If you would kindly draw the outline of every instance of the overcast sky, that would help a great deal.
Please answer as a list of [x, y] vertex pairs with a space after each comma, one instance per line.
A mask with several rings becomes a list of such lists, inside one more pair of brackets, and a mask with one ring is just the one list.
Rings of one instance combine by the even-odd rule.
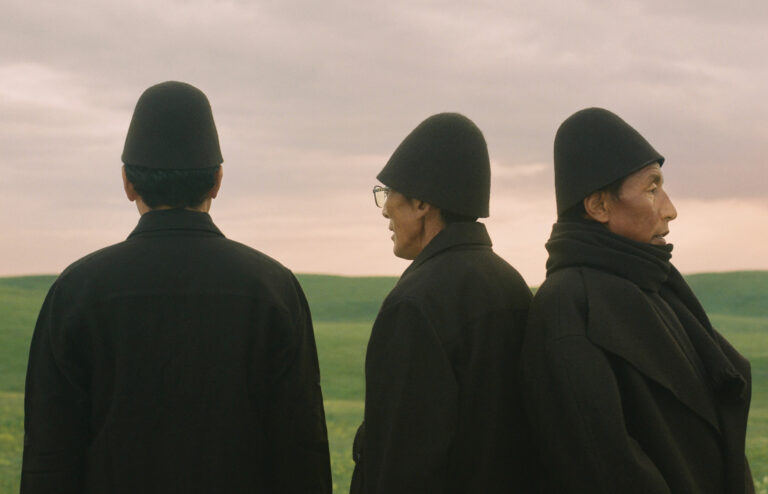
[[497, 252], [518, 268], [532, 285], [544, 279], [545, 243], [555, 218], [551, 144], [559, 123], [572, 113], [589, 105], [609, 108], [635, 127], [664, 155], [667, 187], [679, 213], [668, 239], [676, 245], [673, 260], [683, 272], [740, 269], [768, 269], [768, 162], [768, 3], [763, 0], [722, 1], [476, 1], [472, 2], [366, 1], [29, 1], [0, 0], [0, 205], [0, 275], [54, 273], [92, 250], [124, 239], [139, 218], [134, 206], [124, 198], [120, 177], [120, 153], [135, 101], [146, 87], [165, 80], [184, 80], [204, 90], [212, 103], [224, 157], [224, 184], [210, 214], [226, 235], [268, 253], [297, 272], [399, 275], [408, 263], [392, 256], [390, 235], [370, 192], [378, 172], [402, 139], [424, 118], [441, 111], [458, 111], [473, 119], [485, 133], [493, 165], [490, 231]]

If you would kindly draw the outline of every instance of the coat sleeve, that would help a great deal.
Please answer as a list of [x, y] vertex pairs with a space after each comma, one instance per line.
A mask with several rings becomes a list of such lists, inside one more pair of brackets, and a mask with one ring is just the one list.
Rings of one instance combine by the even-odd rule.
[[458, 389], [451, 365], [442, 344], [430, 322], [416, 303], [406, 300], [382, 310], [374, 325], [366, 359], [366, 387], [365, 432], [361, 457], [357, 466], [364, 469], [365, 493], [409, 493], [444, 492], [449, 450], [455, 432]]
[[[752, 379], [751, 366], [750, 362], [739, 353], [718, 331], [713, 329], [714, 336], [717, 342], [725, 354], [745, 379], [747, 383], [746, 395], [745, 412], [743, 424], [747, 423], [747, 415], [752, 394]], [[726, 450], [734, 451], [730, 455], [729, 461], [735, 464], [739, 463], [735, 458], [741, 458], [741, 452], [745, 447], [745, 432], [745, 428], [739, 428], [739, 434], [729, 434], [725, 444]], [[754, 482], [749, 462], [746, 453], [743, 457], [744, 484], [746, 493], [755, 493]]]
[[90, 408], [89, 385], [88, 341], [85, 335], [82, 315], [58, 285], [54, 284], [46, 298], [38, 318], [31, 343], [26, 380], [25, 399], [25, 428], [21, 483], [21, 493], [55, 492], [64, 493], [78, 493], [82, 491], [84, 476], [84, 459], [89, 437], [89, 414]]
[[550, 472], [544, 471], [545, 492], [567, 492], [661, 494], [671, 492], [657, 468], [633, 437], [628, 433], [623, 414], [619, 383], [606, 355], [585, 337], [586, 311], [577, 300], [560, 292], [540, 291], [531, 307], [522, 356], [522, 366], [526, 409], [542, 464], [549, 465]]
[[308, 304], [301, 288], [294, 279], [296, 303], [289, 312], [282, 312], [276, 316], [278, 320], [274, 327], [276, 336], [271, 351], [270, 378], [264, 428], [268, 447], [266, 452], [267, 472], [271, 476], [270, 491], [288, 494], [299, 493], [330, 493], [332, 489], [329, 448], [320, 381], [320, 373], [312, 323]]

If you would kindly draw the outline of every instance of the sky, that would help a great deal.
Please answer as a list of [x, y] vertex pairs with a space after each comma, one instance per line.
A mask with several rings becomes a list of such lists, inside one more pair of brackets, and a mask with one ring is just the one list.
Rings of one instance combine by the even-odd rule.
[[531, 285], [544, 280], [545, 244], [555, 220], [552, 144], [558, 125], [574, 111], [595, 105], [618, 113], [665, 156], [665, 186], [679, 212], [667, 240], [675, 245], [673, 261], [683, 273], [768, 268], [768, 164], [765, 155], [768, 135], [768, 4], [764, 0], [722, 1], [484, 0], [468, 2], [399, 1], [274, 1], [240, 0], [34, 1], [0, 0], [0, 238], [0, 276], [59, 272], [87, 252], [124, 240], [138, 221], [138, 211], [123, 195], [119, 160], [134, 105], [145, 88], [166, 80], [182, 80], [204, 90], [211, 102], [224, 156], [224, 182], [210, 213], [225, 235], [265, 252], [296, 272], [353, 275], [399, 275], [409, 263], [393, 256], [388, 223], [372, 200], [375, 177], [404, 136], [429, 115], [446, 111], [463, 112], [484, 131], [492, 163], [491, 217], [485, 221], [497, 252], [519, 270]]

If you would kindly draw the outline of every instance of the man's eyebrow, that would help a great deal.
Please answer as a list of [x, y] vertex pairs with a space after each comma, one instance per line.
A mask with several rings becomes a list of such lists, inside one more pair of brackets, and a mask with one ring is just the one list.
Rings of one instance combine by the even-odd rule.
[[663, 182], [663, 177], [661, 173], [655, 171], [649, 175], [649, 184], [662, 184]]

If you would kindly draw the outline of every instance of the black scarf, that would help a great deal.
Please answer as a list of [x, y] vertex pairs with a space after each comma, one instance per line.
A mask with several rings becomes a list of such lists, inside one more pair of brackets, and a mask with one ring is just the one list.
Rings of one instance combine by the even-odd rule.
[[747, 391], [747, 383], [723, 352], [710, 322], [702, 306], [682, 276], [670, 262], [672, 245], [659, 246], [637, 242], [613, 233], [599, 223], [586, 220], [562, 220], [553, 226], [553, 230], [546, 247], [549, 253], [547, 264], [547, 275], [566, 267], [582, 266], [608, 272], [631, 281], [645, 291], [658, 293], [673, 310], [684, 329], [704, 367], [709, 385], [718, 400], [742, 399]]

